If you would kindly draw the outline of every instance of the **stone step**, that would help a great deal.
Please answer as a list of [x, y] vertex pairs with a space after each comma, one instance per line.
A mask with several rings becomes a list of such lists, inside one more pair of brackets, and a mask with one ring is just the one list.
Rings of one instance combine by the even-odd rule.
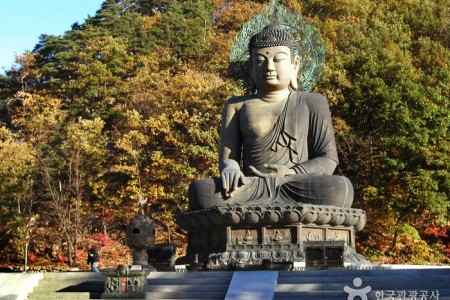
[[230, 285], [225, 298], [227, 300], [244, 300], [263, 299], [271, 299], [274, 297], [274, 293], [277, 282], [278, 276], [278, 272], [274, 271], [236, 271], [233, 275]]
[[356, 269], [334, 270], [315, 270], [293, 271], [279, 271], [279, 278], [290, 277], [331, 277], [335, 278], [343, 275], [346, 277], [369, 276], [386, 276], [386, 274], [397, 276], [430, 276], [434, 275], [441, 276], [450, 276], [450, 268], [435, 268], [425, 269], [420, 269]]
[[[377, 289], [437, 289], [445, 287], [450, 287], [450, 281], [439, 280], [433, 281], [423, 278], [389, 278], [371, 278], [359, 277], [362, 281], [363, 285], [369, 285]], [[293, 286], [299, 288], [312, 287], [316, 286], [319, 289], [325, 289], [334, 286], [343, 286], [347, 285], [351, 286], [353, 283], [353, 278], [347, 278], [343, 280], [336, 278], [335, 280], [331, 279], [327, 281], [319, 281], [307, 280], [300, 282], [299, 280], [285, 281], [278, 281], [278, 288]]]
[[148, 286], [148, 292], [182, 292], [186, 293], [195, 292], [209, 292], [213, 291], [217, 292], [226, 293], [228, 289], [228, 284], [222, 285], [212, 285], [208, 284], [192, 285], [153, 285], [153, 284]]
[[273, 299], [279, 300], [284, 299], [308, 299], [306, 298], [313, 299], [321, 299], [325, 298], [336, 299], [347, 299], [348, 295], [348, 294], [343, 291], [313, 291], [291, 292], [278, 292], [276, 291]]
[[[329, 291], [327, 292], [311, 292], [289, 293], [275, 293], [273, 300], [286, 300], [290, 299], [313, 300], [321, 299], [322, 300], [326, 299], [331, 300], [347, 300], [349, 295], [344, 292]], [[367, 295], [367, 300], [391, 300], [395, 299], [410, 300], [418, 300], [422, 298], [418, 297], [394, 297], [389, 296], [381, 297], [372, 292]], [[450, 296], [441, 296], [441, 295], [436, 299], [442, 300], [450, 300]], [[431, 298], [429, 296], [421, 299], [435, 299], [437, 298]], [[362, 299], [357, 297], [353, 299]]]
[[198, 272], [152, 272], [148, 277], [149, 279], [164, 278], [230, 278], [230, 280], [234, 272], [226, 271], [200, 271]]
[[[417, 299], [421, 299], [420, 294], [424, 292], [423, 299], [446, 299], [450, 300], [450, 268], [432, 268], [428, 269], [420, 268], [416, 269], [383, 269], [361, 270], [312, 270], [293, 272], [280, 272], [279, 275], [274, 299], [346, 299], [350, 295], [343, 290], [345, 286], [354, 290], [363, 289], [370, 286], [371, 291], [367, 295], [368, 299], [415, 299], [409, 295], [413, 292], [417, 292]], [[357, 278], [361, 279], [358, 283], [353, 281]], [[438, 298], [435, 293], [439, 293]]]
[[146, 299], [153, 299], [151, 300], [160, 299], [202, 299], [219, 300], [223, 300], [225, 297], [225, 293], [221, 292], [209, 291], [211, 292], [191, 292], [187, 293], [183, 292], [148, 292], [147, 295]]
[[[355, 269], [339, 270], [314, 270], [283, 272], [270, 271], [278, 276], [273, 299], [330, 299], [347, 299], [348, 293], [344, 291], [344, 286], [355, 288], [352, 281], [358, 276], [362, 281], [361, 288], [369, 286], [373, 289], [368, 295], [368, 299], [377, 299], [376, 291], [381, 292], [408, 290], [427, 291], [429, 296], [432, 291], [439, 290], [439, 300], [450, 300], [450, 268], [441, 268], [439, 269], [385, 269], [359, 270]], [[225, 299], [230, 289], [232, 278], [242, 286], [254, 291], [259, 291], [259, 287], [264, 288], [264, 283], [259, 279], [264, 273], [246, 271], [241, 272], [206, 271], [204, 272], [152, 272], [148, 277], [148, 291], [146, 299], [211, 299]], [[99, 299], [104, 288], [104, 278], [100, 273], [82, 272], [75, 272], [71, 273], [45, 273], [39, 284], [29, 295], [28, 299], [38, 300], [57, 299]], [[239, 279], [232, 274], [240, 273]], [[379, 294], [378, 299], [383, 299]], [[248, 279], [253, 276], [253, 280]], [[254, 283], [249, 284], [249, 280]], [[384, 299], [389, 299], [386, 295]], [[235, 298], [239, 296], [238, 292]]]
[[10, 299], [19, 300], [26, 299], [28, 293], [32, 291], [34, 287], [38, 285], [43, 278], [43, 273], [0, 273], [0, 299]]
[[152, 278], [148, 279], [148, 284], [151, 285], [220, 285], [218, 286], [224, 285], [228, 285], [231, 279], [232, 278]]
[[47, 299], [99, 299], [104, 289], [104, 278], [100, 273], [84, 272], [68, 272], [66, 273], [44, 273], [44, 277], [37, 287], [34, 288], [32, 292], [28, 294], [28, 299], [38, 300]]
[[28, 299], [44, 300], [58, 300], [62, 299], [73, 300], [79, 300], [96, 299], [100, 299], [101, 295], [102, 294], [93, 294], [89, 292], [75, 292], [77, 293], [69, 292], [58, 292], [54, 293], [48, 292], [41, 292], [37, 293], [33, 292], [28, 297]]
[[[283, 284], [295, 284], [318, 283], [347, 283], [352, 282], [354, 278], [359, 277], [365, 282], [369, 282], [374, 283], [379, 282], [383, 282], [387, 280], [385, 276], [367, 276], [359, 274], [349, 277], [345, 274], [341, 274], [344, 276], [332, 277], [329, 276], [325, 277], [279, 277], [278, 283]], [[448, 283], [450, 286], [450, 276], [442, 276], [434, 275], [432, 276], [395, 276], [389, 277], [388, 282], [402, 283], [417, 280], [422, 283], [440, 283], [438, 284]]]
[[[447, 296], [450, 290], [448, 289], [449, 285], [438, 284], [431, 286], [426, 286], [411, 282], [407, 284], [392, 285], [384, 284], [384, 283], [379, 285], [363, 282], [362, 287], [369, 286], [374, 290], [385, 291], [393, 290], [400, 291], [415, 291], [413, 290], [422, 291], [429, 291], [429, 292], [438, 290], [442, 296]], [[331, 283], [327, 284], [278, 284], [276, 287], [276, 292], [291, 292], [289, 293], [309, 291], [307, 292], [318, 292], [322, 291], [326, 292], [331, 291], [343, 291], [344, 287], [347, 286], [354, 288], [352, 284], [336, 284]]]
[[74, 282], [69, 281], [65, 283], [59, 282], [48, 282], [44, 280], [37, 286], [33, 290], [33, 292], [45, 291], [62, 292], [87, 292], [92, 291], [99, 292], [103, 291], [104, 283], [103, 281], [88, 281], [80, 283]]
[[155, 272], [150, 274], [148, 278], [148, 288], [147, 299], [219, 299], [223, 300], [225, 296], [233, 274], [233, 272], [209, 271], [211, 272]]
[[43, 284], [38, 286], [33, 289], [32, 293], [45, 292], [66, 292], [70, 293], [81, 292], [103, 292], [104, 288], [104, 284], [105, 283], [101, 282], [94, 284], [90, 284], [78, 286], [72, 286], [74, 285], [61, 287], [60, 285], [56, 286], [50, 284], [48, 285], [44, 282]]

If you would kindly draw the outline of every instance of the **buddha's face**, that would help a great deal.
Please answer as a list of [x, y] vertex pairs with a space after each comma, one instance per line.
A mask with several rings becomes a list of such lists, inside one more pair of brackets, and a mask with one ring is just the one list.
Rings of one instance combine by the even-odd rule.
[[290, 48], [286, 46], [277, 46], [273, 47], [257, 48], [252, 49], [251, 74], [252, 78], [258, 89], [258, 90], [266, 92], [283, 90], [288, 88], [293, 78], [296, 78], [297, 74], [298, 57], [295, 57], [292, 61]]

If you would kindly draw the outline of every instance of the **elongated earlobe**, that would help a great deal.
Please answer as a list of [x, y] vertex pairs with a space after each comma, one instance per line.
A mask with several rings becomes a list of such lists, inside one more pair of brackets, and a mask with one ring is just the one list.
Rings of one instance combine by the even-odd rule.
[[290, 82], [290, 87], [292, 90], [296, 90], [298, 89], [298, 85], [297, 76], [293, 74]]
[[255, 82], [253, 78], [253, 73], [250, 65], [249, 79], [250, 79], [247, 86], [247, 93], [250, 94], [254, 94], [256, 91], [256, 86]]
[[300, 57], [298, 56], [296, 56], [293, 61], [294, 69], [291, 76], [290, 87], [293, 90], [297, 90], [298, 88], [298, 74], [300, 67]]
[[256, 85], [253, 79], [251, 79], [249, 83], [248, 89], [247, 92], [249, 94], [253, 94], [255, 93], [257, 88], [256, 89]]

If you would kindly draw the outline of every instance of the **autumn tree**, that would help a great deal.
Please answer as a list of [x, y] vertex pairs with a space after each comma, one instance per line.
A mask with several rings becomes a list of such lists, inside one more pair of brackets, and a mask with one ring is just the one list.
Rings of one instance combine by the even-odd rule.
[[25, 239], [29, 240], [31, 220], [37, 217], [35, 213], [35, 196], [33, 192], [34, 179], [33, 174], [36, 162], [32, 146], [29, 143], [22, 140], [8, 129], [2, 126], [0, 129], [0, 159], [2, 162], [0, 168], [0, 248], [1, 256], [10, 259], [23, 258], [23, 250]]
[[[433, 258], [428, 254], [434, 251], [422, 239], [417, 230], [432, 225], [429, 220], [437, 220], [441, 226], [445, 225], [449, 204], [448, 165], [440, 159], [448, 156], [449, 102], [448, 75], [449, 51], [443, 40], [436, 40], [435, 36], [440, 34], [440, 28], [448, 27], [448, 22], [438, 16], [448, 14], [449, 9], [442, 6], [441, 1], [424, 1], [411, 3], [390, 1], [375, 3], [369, 1], [333, 3], [322, 1], [308, 1], [305, 10], [319, 13], [315, 17], [326, 42], [329, 60], [320, 88], [330, 99], [335, 114], [342, 159], [344, 163], [341, 170], [351, 178], [355, 185], [357, 195], [355, 204], [368, 210], [369, 222], [366, 242], [370, 244], [375, 242], [378, 246], [368, 253], [374, 257], [391, 256], [400, 261], [422, 262]], [[404, 239], [409, 236], [414, 236], [416, 249]], [[420, 22], [416, 17], [420, 15], [427, 15]], [[432, 26], [433, 22], [440, 22], [439, 27]]]
[[[0, 168], [2, 211], [2, 230], [18, 242], [20, 235], [14, 220], [24, 217], [23, 203], [31, 203], [28, 216], [40, 215], [36, 227], [45, 228], [44, 217], [52, 221], [59, 238], [68, 243], [72, 262], [77, 249], [87, 234], [100, 230], [104, 233], [119, 233], [137, 208], [136, 202], [140, 197], [149, 198], [149, 212], [163, 228], [160, 240], [167, 240], [167, 227], [178, 244], [182, 244], [184, 236], [175, 223], [173, 216], [188, 209], [187, 190], [192, 179], [217, 176], [217, 149], [221, 108], [227, 98], [245, 93], [229, 72], [228, 57], [235, 36], [245, 22], [268, 5], [268, 1], [221, 0], [177, 1], [105, 0], [95, 15], [58, 36], [42, 34], [35, 48], [18, 57], [17, 66], [0, 76], [0, 155], [15, 157]], [[326, 62], [322, 78], [315, 91], [324, 94], [330, 102], [341, 161], [337, 171], [350, 178], [355, 188], [355, 206], [367, 211], [369, 220], [365, 230], [358, 236], [360, 250], [374, 261], [399, 262], [444, 262], [446, 253], [450, 185], [448, 136], [450, 120], [449, 100], [449, 6], [438, 0], [408, 1], [383, 0], [378, 2], [362, 1], [288, 0], [283, 4], [300, 13], [320, 31], [326, 50]]]

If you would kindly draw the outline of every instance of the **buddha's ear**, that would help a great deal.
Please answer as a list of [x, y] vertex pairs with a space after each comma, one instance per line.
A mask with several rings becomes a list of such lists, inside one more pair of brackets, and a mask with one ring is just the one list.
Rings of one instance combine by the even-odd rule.
[[250, 58], [249, 65], [249, 81], [247, 87], [247, 93], [252, 94], [256, 91], [256, 85], [253, 76], [252, 64], [252, 60]]
[[293, 71], [291, 75], [290, 87], [294, 90], [297, 90], [298, 88], [298, 79], [297, 81], [298, 74], [300, 67], [300, 62], [301, 58], [299, 56], [295, 56], [294, 60], [293, 61]]
[[256, 89], [256, 85], [253, 79], [251, 78], [247, 88], [247, 93], [249, 94], [253, 94], [255, 93], [257, 88]]

